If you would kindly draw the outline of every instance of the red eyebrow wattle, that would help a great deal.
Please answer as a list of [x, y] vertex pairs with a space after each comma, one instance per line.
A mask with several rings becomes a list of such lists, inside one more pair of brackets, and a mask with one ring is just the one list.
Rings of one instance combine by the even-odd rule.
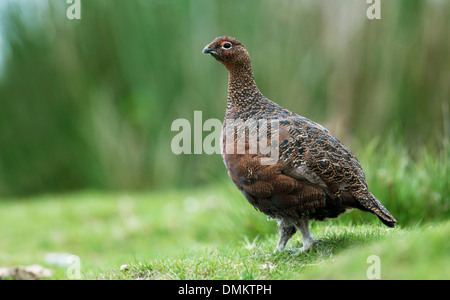
[[231, 43], [228, 41], [222, 41], [219, 46], [222, 46], [226, 43]]

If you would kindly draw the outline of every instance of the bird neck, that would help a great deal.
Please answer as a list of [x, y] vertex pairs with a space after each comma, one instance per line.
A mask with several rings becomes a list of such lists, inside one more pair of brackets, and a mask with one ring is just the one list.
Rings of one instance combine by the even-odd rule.
[[228, 107], [244, 106], [256, 101], [262, 97], [262, 95], [255, 83], [251, 66], [251, 64], [247, 64], [242, 66], [236, 66], [233, 68], [228, 69], [229, 73], [228, 88]]

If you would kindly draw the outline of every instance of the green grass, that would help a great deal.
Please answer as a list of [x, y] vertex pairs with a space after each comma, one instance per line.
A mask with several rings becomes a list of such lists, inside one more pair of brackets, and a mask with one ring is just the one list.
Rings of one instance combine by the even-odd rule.
[[[187, 251], [172, 257], [160, 258], [130, 263], [128, 271], [113, 270], [99, 277], [103, 279], [234, 279], [242, 280], [261, 279], [368, 279], [367, 273], [373, 262], [367, 262], [368, 258], [374, 255], [380, 258], [379, 279], [450, 279], [450, 244], [448, 238], [450, 231], [450, 223], [438, 225], [420, 228], [388, 230], [377, 226], [317, 226], [317, 232], [323, 242], [307, 253], [299, 253], [292, 251], [273, 253], [276, 237], [272, 235], [250, 242], [246, 241], [237, 247], [227, 247], [216, 249], [205, 249], [197, 251]], [[294, 241], [293, 246], [300, 246], [300, 241]]]
[[435, 279], [450, 279], [450, 242], [449, 238], [450, 232], [450, 222], [444, 222], [444, 223], [422, 226], [405, 230], [402, 229], [393, 231], [381, 239], [376, 238], [375, 240], [360, 247], [353, 247], [337, 255], [332, 263], [329, 262], [324, 266], [308, 273], [301, 274], [296, 278], [303, 279], [363, 279], [367, 278], [367, 270], [373, 262], [368, 263], [367, 259], [373, 255], [379, 256], [380, 266], [379, 270], [381, 279], [424, 279], [428, 280]]
[[[55, 271], [53, 278], [65, 280], [67, 268], [46, 264], [45, 255], [51, 252], [71, 253], [80, 257], [82, 279], [241, 279], [352, 278], [365, 279], [368, 266], [366, 260], [369, 255], [378, 255], [381, 260], [381, 275], [383, 279], [428, 279], [435, 278], [450, 279], [449, 238], [450, 224], [447, 220], [439, 223], [386, 229], [373, 217], [366, 222], [357, 224], [345, 219], [324, 223], [313, 223], [312, 230], [315, 236], [324, 241], [308, 253], [297, 253], [293, 252], [273, 253], [277, 240], [276, 224], [251, 208], [231, 183], [197, 190], [151, 192], [138, 194], [85, 192], [58, 196], [52, 195], [0, 202], [0, 267], [19, 265], [40, 264]], [[289, 242], [288, 247], [301, 247], [301, 238], [297, 235]], [[130, 265], [126, 272], [119, 269], [122, 264]]]
[[[125, 272], [114, 270], [108, 274], [104, 274], [101, 278], [118, 279], [136, 278], [157, 279], [283, 279], [291, 279], [301, 273], [305, 273], [330, 260], [334, 254], [342, 251], [347, 248], [365, 244], [378, 239], [383, 239], [387, 232], [379, 227], [372, 228], [361, 226], [344, 226], [340, 228], [333, 226], [320, 226], [317, 231], [318, 235], [324, 242], [317, 245], [315, 249], [307, 253], [299, 253], [292, 249], [284, 252], [273, 253], [277, 239], [277, 235], [268, 235], [253, 240], [245, 239], [233, 247], [227, 246], [219, 248], [209, 248], [196, 251], [186, 251], [174, 257], [164, 257], [151, 260], [136, 262], [130, 262], [130, 269]], [[290, 242], [290, 246], [297, 248], [301, 246], [301, 242], [295, 239]]]
[[[241, 239], [243, 234], [254, 232], [268, 232], [269, 227], [275, 229], [274, 224], [268, 225], [264, 217], [260, 216], [240, 197], [238, 202], [234, 200], [238, 194], [229, 187], [194, 191], [166, 192], [157, 192], [138, 194], [111, 194], [92, 192], [87, 192], [56, 196], [52, 195], [0, 202], [0, 266], [24, 265], [36, 263], [45, 265], [44, 255], [51, 252], [76, 254], [81, 258], [82, 272], [89, 279], [99, 272], [118, 266], [135, 258], [141, 259], [174, 254], [184, 249], [200, 249], [207, 246], [216, 247], [223, 243]], [[239, 202], [246, 208], [232, 213], [232, 205]], [[246, 218], [249, 211], [250, 219]], [[64, 272], [57, 275], [65, 276]]]

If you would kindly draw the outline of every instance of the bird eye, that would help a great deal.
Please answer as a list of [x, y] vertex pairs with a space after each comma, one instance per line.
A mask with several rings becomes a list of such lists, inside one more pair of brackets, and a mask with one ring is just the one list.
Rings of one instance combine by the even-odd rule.
[[229, 42], [225, 42], [221, 44], [222, 48], [227, 50], [232, 48], [232, 44]]

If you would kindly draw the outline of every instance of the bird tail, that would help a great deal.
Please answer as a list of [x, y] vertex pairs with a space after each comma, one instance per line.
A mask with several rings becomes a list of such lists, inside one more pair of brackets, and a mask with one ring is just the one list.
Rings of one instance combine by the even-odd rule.
[[397, 222], [396, 220], [391, 214], [377, 199], [374, 195], [369, 192], [368, 191], [369, 196], [365, 199], [359, 199], [359, 203], [367, 210], [372, 213], [376, 215], [380, 220], [382, 222], [387, 226], [392, 228], [393, 227], [394, 227]]

